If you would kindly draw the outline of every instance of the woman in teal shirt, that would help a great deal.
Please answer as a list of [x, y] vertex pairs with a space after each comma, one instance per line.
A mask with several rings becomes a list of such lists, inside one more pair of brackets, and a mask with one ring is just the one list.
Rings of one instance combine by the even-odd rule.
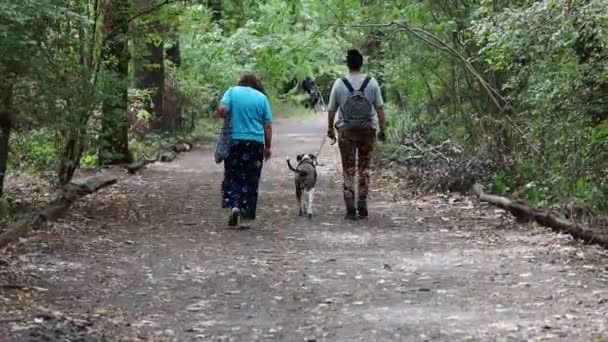
[[272, 115], [269, 101], [265, 93], [262, 82], [253, 74], [247, 74], [242, 77], [237, 86], [231, 88], [226, 91], [218, 107], [218, 114], [225, 119], [229, 119], [230, 129], [230, 144], [228, 156], [224, 161], [224, 178], [222, 186], [223, 202], [221, 207], [231, 209], [229, 226], [238, 226], [240, 218], [247, 220], [254, 220], [256, 216], [259, 184], [263, 162], [271, 157], [272, 127]]

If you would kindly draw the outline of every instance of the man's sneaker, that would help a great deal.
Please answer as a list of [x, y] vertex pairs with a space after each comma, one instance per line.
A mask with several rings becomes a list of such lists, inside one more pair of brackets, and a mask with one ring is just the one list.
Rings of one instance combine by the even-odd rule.
[[357, 206], [358, 214], [360, 218], [366, 219], [368, 218], [367, 199], [365, 198], [359, 198]]
[[346, 210], [346, 212], [345, 219], [354, 221], [357, 220], [357, 213], [355, 207], [354, 198], [345, 198]]
[[237, 208], [233, 208], [231, 212], [228, 224], [231, 227], [235, 227], [239, 225], [240, 214], [240, 210]]

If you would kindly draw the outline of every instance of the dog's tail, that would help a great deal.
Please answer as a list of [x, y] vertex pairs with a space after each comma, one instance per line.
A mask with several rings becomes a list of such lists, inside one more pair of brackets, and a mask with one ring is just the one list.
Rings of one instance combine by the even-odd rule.
[[303, 176], [304, 176], [308, 173], [307, 172], [300, 170], [298, 170], [292, 166], [291, 162], [289, 157], [287, 157], [287, 164], [290, 170], [294, 172]]

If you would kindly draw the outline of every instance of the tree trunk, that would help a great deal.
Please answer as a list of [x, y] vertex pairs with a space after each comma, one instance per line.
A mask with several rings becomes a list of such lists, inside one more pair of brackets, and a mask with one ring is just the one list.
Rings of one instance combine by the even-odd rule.
[[[84, 110], [78, 110], [77, 115], [73, 122], [67, 122], [63, 133], [66, 138], [63, 148], [59, 156], [58, 175], [58, 182], [62, 187], [70, 182], [79, 166], [88, 139], [87, 132], [87, 124], [92, 111]], [[82, 68], [93, 70], [94, 66], [94, 47], [97, 43], [97, 34], [88, 37], [83, 29], [78, 30], [79, 38], [83, 42], [90, 38], [90, 44], [83, 44], [80, 52], [81, 56], [80, 61]], [[97, 33], [98, 21], [99, 0], [96, 0], [94, 7], [94, 21], [92, 25], [92, 30]], [[73, 106], [68, 104], [68, 108], [76, 108]], [[92, 81], [94, 86], [96, 74]], [[90, 45], [90, 49], [86, 48]]]
[[[155, 19], [144, 19], [138, 22], [139, 31], [145, 32], [141, 38], [142, 42], [145, 47], [143, 58], [137, 60], [135, 65], [136, 81], [137, 88], [151, 91], [151, 103], [146, 102], [146, 110], [150, 113], [155, 115], [151, 126], [155, 129], [162, 130], [165, 128], [163, 124], [165, 90], [164, 86], [165, 80], [165, 62], [164, 39], [156, 39], [156, 37], [162, 37], [167, 30], [160, 21]], [[145, 12], [150, 11], [153, 5], [152, 0], [138, 0], [134, 2], [138, 12]], [[154, 33], [152, 38], [147, 33]]]
[[[152, 127], [157, 130], [168, 132], [174, 131], [177, 125], [177, 121], [175, 111], [178, 106], [170, 101], [175, 97], [170, 93], [174, 90], [168, 85], [172, 82], [167, 76], [165, 62], [166, 57], [178, 68], [181, 62], [179, 38], [174, 28], [169, 25], [164, 24], [158, 20], [152, 19], [147, 21], [143, 20], [141, 24], [144, 32], [153, 32], [164, 39], [153, 41], [148, 40], [146, 43], [146, 53], [143, 59], [136, 68], [137, 78], [137, 87], [141, 89], [147, 89], [152, 91], [152, 106], [147, 108], [150, 113], [154, 113], [154, 121]], [[139, 0], [136, 2], [138, 11], [148, 11], [153, 5], [152, 1], [148, 0]], [[171, 47], [165, 51], [164, 46], [167, 42], [165, 38], [170, 38]]]
[[60, 158], [58, 170], [58, 179], [60, 185], [66, 185], [71, 181], [76, 171], [80, 165], [80, 160], [84, 151], [84, 148], [86, 136], [86, 126], [89, 116], [85, 113], [82, 112], [76, 127], [68, 127], [68, 131], [66, 133], [67, 138]]
[[113, 79], [111, 87], [106, 94], [107, 98], [102, 105], [103, 112], [100, 139], [99, 161], [103, 164], [129, 163], [133, 160], [129, 150], [128, 135], [129, 126], [128, 121], [128, 71], [130, 56], [128, 51], [127, 40], [130, 8], [128, 0], [107, 0], [107, 6], [104, 19], [104, 28], [106, 39], [103, 48], [103, 63]]
[[384, 64], [385, 59], [384, 57], [384, 53], [382, 49], [383, 39], [383, 34], [380, 30], [375, 30], [370, 33], [363, 47], [363, 50], [365, 54], [369, 55], [370, 58], [369, 63], [369, 68], [375, 73], [374, 76], [377, 80], [380, 85], [381, 93], [382, 96], [386, 101], [387, 97], [386, 84], [384, 74], [385, 67]]
[[208, 6], [210, 6], [212, 13], [212, 17], [213, 21], [221, 25], [222, 13], [222, 4], [221, 0], [208, 0]]
[[5, 176], [8, 162], [10, 143], [11, 123], [10, 117], [10, 113], [6, 112], [0, 112], [0, 198], [3, 194], [3, 190], [4, 180]]
[[[164, 103], [165, 93], [164, 89], [165, 77], [164, 52], [164, 42], [159, 42], [146, 42], [146, 54], [143, 59], [143, 63], [137, 71], [137, 87], [141, 89], [146, 89], [151, 91], [151, 105], [146, 108], [149, 112], [154, 114], [154, 121], [152, 126], [156, 129], [166, 130], [163, 123], [164, 119]], [[152, 29], [159, 34], [160, 30], [159, 24], [155, 24], [156, 28]]]
[[3, 194], [3, 187], [8, 161], [10, 145], [10, 135], [13, 121], [12, 106], [12, 80], [8, 77], [0, 77], [0, 198]]
[[167, 57], [176, 67], [180, 67], [181, 65], [181, 52], [179, 40], [179, 37], [175, 33], [174, 38], [171, 47], [168, 48], [166, 52], [167, 56]]
[[171, 78], [167, 78], [165, 85], [165, 107], [164, 109], [165, 115], [163, 119], [163, 126], [166, 131], [173, 132], [177, 130], [182, 127], [182, 114], [183, 100], [180, 92], [178, 86], [177, 81]]
[[[165, 78], [164, 107], [163, 128], [167, 131], [175, 131], [181, 128], [183, 124], [182, 112], [183, 106], [183, 99], [178, 86], [178, 82], [170, 75]], [[171, 28], [172, 46], [166, 50], [167, 57], [178, 69], [181, 62], [181, 52], [179, 42], [179, 36], [175, 28]]]

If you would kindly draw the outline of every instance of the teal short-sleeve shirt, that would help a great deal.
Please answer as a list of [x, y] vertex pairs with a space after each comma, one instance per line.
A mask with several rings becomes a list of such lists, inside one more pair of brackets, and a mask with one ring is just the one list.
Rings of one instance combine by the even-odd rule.
[[270, 103], [266, 95], [250, 87], [240, 86], [236, 86], [227, 90], [223, 96], [220, 104], [227, 109], [231, 116], [231, 138], [234, 140], [242, 140], [255, 141], [264, 143], [264, 126], [272, 121], [272, 115]]

